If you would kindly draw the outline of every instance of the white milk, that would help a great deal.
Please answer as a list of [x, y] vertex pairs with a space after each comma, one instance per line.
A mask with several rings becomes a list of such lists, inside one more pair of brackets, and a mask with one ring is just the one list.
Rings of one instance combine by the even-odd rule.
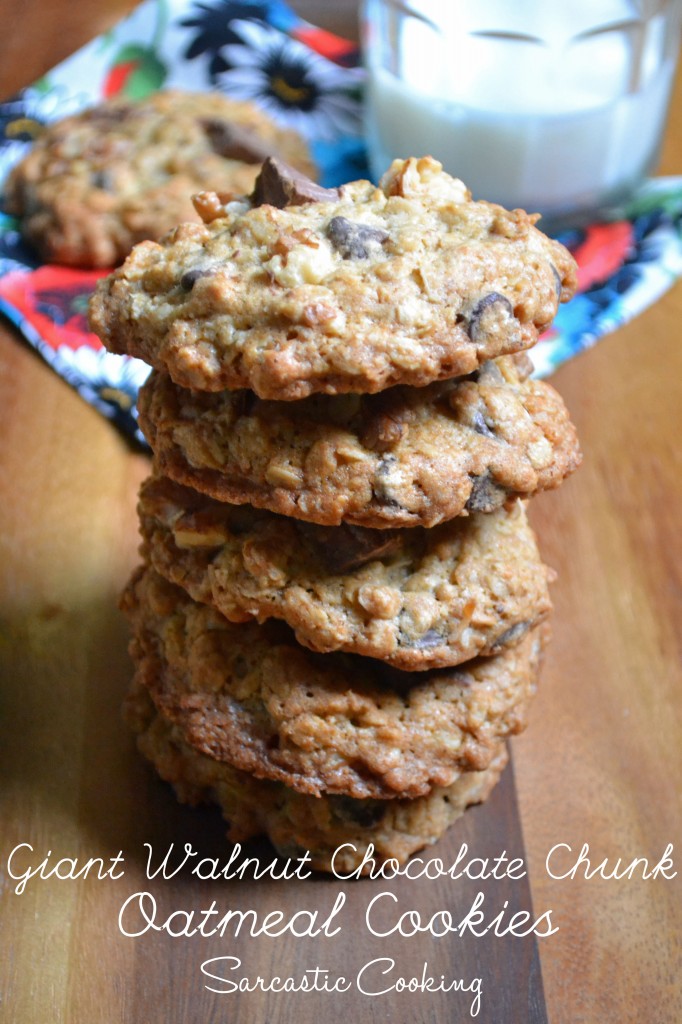
[[[623, 0], [547, 0], [538, 8], [533, 0], [499, 3], [422, 0], [412, 6], [427, 18], [438, 17], [438, 27], [412, 17], [371, 25], [367, 45], [367, 124], [373, 174], [378, 177], [394, 158], [431, 153], [443, 162], [447, 170], [464, 180], [476, 196], [557, 216], [578, 208], [594, 208], [629, 191], [656, 163], [675, 66], [676, 48], [661, 12], [644, 23], [633, 18], [631, 5]], [[368, 3], [368, 16], [381, 3]], [[390, 53], [385, 38], [393, 38]]]

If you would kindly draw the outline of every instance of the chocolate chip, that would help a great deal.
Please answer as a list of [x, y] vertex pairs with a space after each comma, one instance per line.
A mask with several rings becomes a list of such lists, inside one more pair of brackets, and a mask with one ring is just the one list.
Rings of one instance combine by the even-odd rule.
[[333, 551], [327, 547], [327, 560], [332, 562], [333, 572], [349, 572], [371, 561], [384, 558], [401, 550], [401, 536], [382, 530], [375, 530], [345, 525], [347, 526], [335, 529], [335, 546]]
[[109, 192], [114, 190], [111, 174], [106, 169], [93, 173], [91, 181], [94, 188]]
[[384, 505], [392, 505], [396, 506], [399, 504], [391, 493], [391, 475], [397, 464], [397, 458], [393, 455], [386, 455], [379, 463], [374, 473], [373, 491], [374, 497]]
[[352, 526], [345, 523], [333, 528], [316, 527], [310, 524], [298, 523], [298, 531], [306, 543], [312, 546], [325, 565], [329, 572], [339, 574], [350, 572], [373, 560], [381, 558], [400, 550], [401, 544], [400, 535], [393, 532]]
[[410, 644], [411, 647], [417, 649], [428, 649], [440, 646], [443, 642], [443, 636], [433, 629], [429, 629], [429, 630]]
[[183, 289], [187, 291], [191, 291], [196, 281], [201, 278], [212, 275], [215, 269], [208, 267], [195, 267], [184, 272], [180, 280], [180, 284]]
[[386, 803], [381, 801], [368, 799], [356, 799], [345, 796], [333, 796], [329, 798], [335, 816], [342, 821], [358, 825], [362, 828], [370, 828], [377, 825], [385, 815]]
[[472, 477], [472, 489], [465, 508], [469, 511], [489, 513], [502, 506], [506, 498], [506, 490], [492, 481], [489, 473]]
[[397, 458], [393, 455], [387, 455], [378, 464], [375, 475], [381, 479], [386, 478], [397, 463]]
[[212, 148], [219, 155], [227, 159], [239, 160], [248, 164], [254, 164], [261, 163], [271, 155], [272, 147], [268, 148], [255, 134], [242, 126], [217, 119], [207, 119], [200, 122], [209, 139]]
[[562, 287], [563, 289], [562, 279], [556, 267], [551, 263], [551, 268], [555, 281], [555, 286], [558, 298], [560, 299], [562, 294]]
[[490, 647], [490, 653], [497, 653], [506, 647], [514, 644], [520, 640], [529, 630], [531, 623], [527, 621], [522, 621], [513, 625], [499, 636], [496, 639]]
[[338, 189], [327, 189], [323, 188], [295, 169], [282, 161], [269, 157], [263, 164], [261, 171], [256, 180], [251, 199], [254, 206], [267, 204], [281, 209], [290, 205], [301, 205], [312, 202], [332, 201], [339, 198]]
[[344, 259], [366, 259], [370, 254], [371, 249], [382, 245], [390, 236], [383, 230], [349, 220], [342, 216], [335, 216], [329, 223], [327, 230], [327, 235], [334, 248], [341, 254]]
[[374, 415], [371, 415], [360, 434], [360, 440], [365, 447], [375, 452], [385, 452], [396, 446], [405, 436], [408, 428], [406, 423], [398, 410], [392, 411], [389, 404], [385, 410], [381, 408], [381, 395], [378, 395], [373, 407]]
[[480, 299], [473, 309], [469, 317], [468, 332], [472, 341], [477, 342], [487, 334], [497, 321], [513, 318], [513, 310], [509, 299], [497, 292], [491, 292]]
[[480, 384], [491, 385], [503, 385], [505, 382], [504, 377], [494, 360], [488, 360], [482, 363], [478, 370], [471, 375], [470, 379]]
[[496, 435], [489, 427], [481, 410], [477, 408], [474, 413], [472, 425], [475, 431], [481, 435], [496, 439]]

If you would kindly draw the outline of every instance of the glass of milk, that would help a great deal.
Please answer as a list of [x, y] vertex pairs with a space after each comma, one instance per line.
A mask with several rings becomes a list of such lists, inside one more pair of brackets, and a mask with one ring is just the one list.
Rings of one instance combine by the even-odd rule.
[[475, 197], [540, 212], [553, 224], [574, 223], [625, 198], [657, 163], [680, 40], [682, 0], [364, 0], [363, 39], [367, 72], [366, 117], [372, 174], [378, 179], [394, 158], [432, 154], [471, 189]]

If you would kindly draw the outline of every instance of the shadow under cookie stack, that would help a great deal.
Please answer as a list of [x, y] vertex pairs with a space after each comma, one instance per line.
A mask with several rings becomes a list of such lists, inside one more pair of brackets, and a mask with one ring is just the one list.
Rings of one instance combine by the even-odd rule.
[[125, 710], [142, 752], [183, 801], [219, 803], [234, 841], [265, 833], [282, 855], [298, 857], [307, 850], [316, 869], [351, 871], [372, 844], [374, 859], [404, 859], [441, 836], [467, 806], [485, 800], [507, 762], [505, 739], [524, 728], [546, 636], [551, 571], [542, 564], [523, 500], [558, 483], [580, 463], [576, 435], [560, 397], [549, 385], [530, 379], [527, 350], [575, 287], [575, 265], [564, 248], [541, 234], [527, 214], [477, 202], [433, 160], [426, 158], [394, 162], [378, 188], [365, 181], [325, 190], [271, 159], [264, 164], [251, 197], [225, 204], [209, 193], [195, 199], [205, 223], [180, 225], [160, 243], [142, 243], [99, 288], [91, 307], [92, 325], [110, 350], [140, 356], [155, 368], [139, 398], [139, 422], [154, 452], [153, 474], [142, 486], [139, 505], [143, 561], [122, 598], [133, 632], [135, 677]]

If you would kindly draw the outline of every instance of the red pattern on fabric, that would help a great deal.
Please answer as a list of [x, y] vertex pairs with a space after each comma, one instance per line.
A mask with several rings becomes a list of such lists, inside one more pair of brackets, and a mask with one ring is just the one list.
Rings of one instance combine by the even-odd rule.
[[586, 229], [584, 241], [572, 252], [578, 264], [578, 292], [584, 292], [593, 285], [603, 283], [621, 267], [634, 246], [634, 235], [633, 226], [630, 221], [619, 221], [611, 223], [592, 225]]
[[356, 44], [323, 30], [313, 27], [302, 26], [293, 28], [290, 33], [292, 37], [304, 44], [317, 53], [334, 62], [339, 62], [357, 50]]
[[[20, 311], [51, 348], [55, 350], [64, 344], [75, 351], [83, 346], [98, 350], [103, 347], [98, 337], [88, 332], [85, 314], [85, 305], [96, 284], [109, 271], [81, 271], [50, 265], [45, 265], [32, 271], [13, 271], [0, 278], [0, 295]], [[41, 311], [40, 306], [48, 307], [51, 301], [58, 305], [59, 323], [53, 313]]]
[[134, 71], [138, 65], [138, 61], [126, 61], [112, 67], [103, 85], [103, 95], [107, 98], [111, 98], [117, 95], [124, 89], [127, 79]]

